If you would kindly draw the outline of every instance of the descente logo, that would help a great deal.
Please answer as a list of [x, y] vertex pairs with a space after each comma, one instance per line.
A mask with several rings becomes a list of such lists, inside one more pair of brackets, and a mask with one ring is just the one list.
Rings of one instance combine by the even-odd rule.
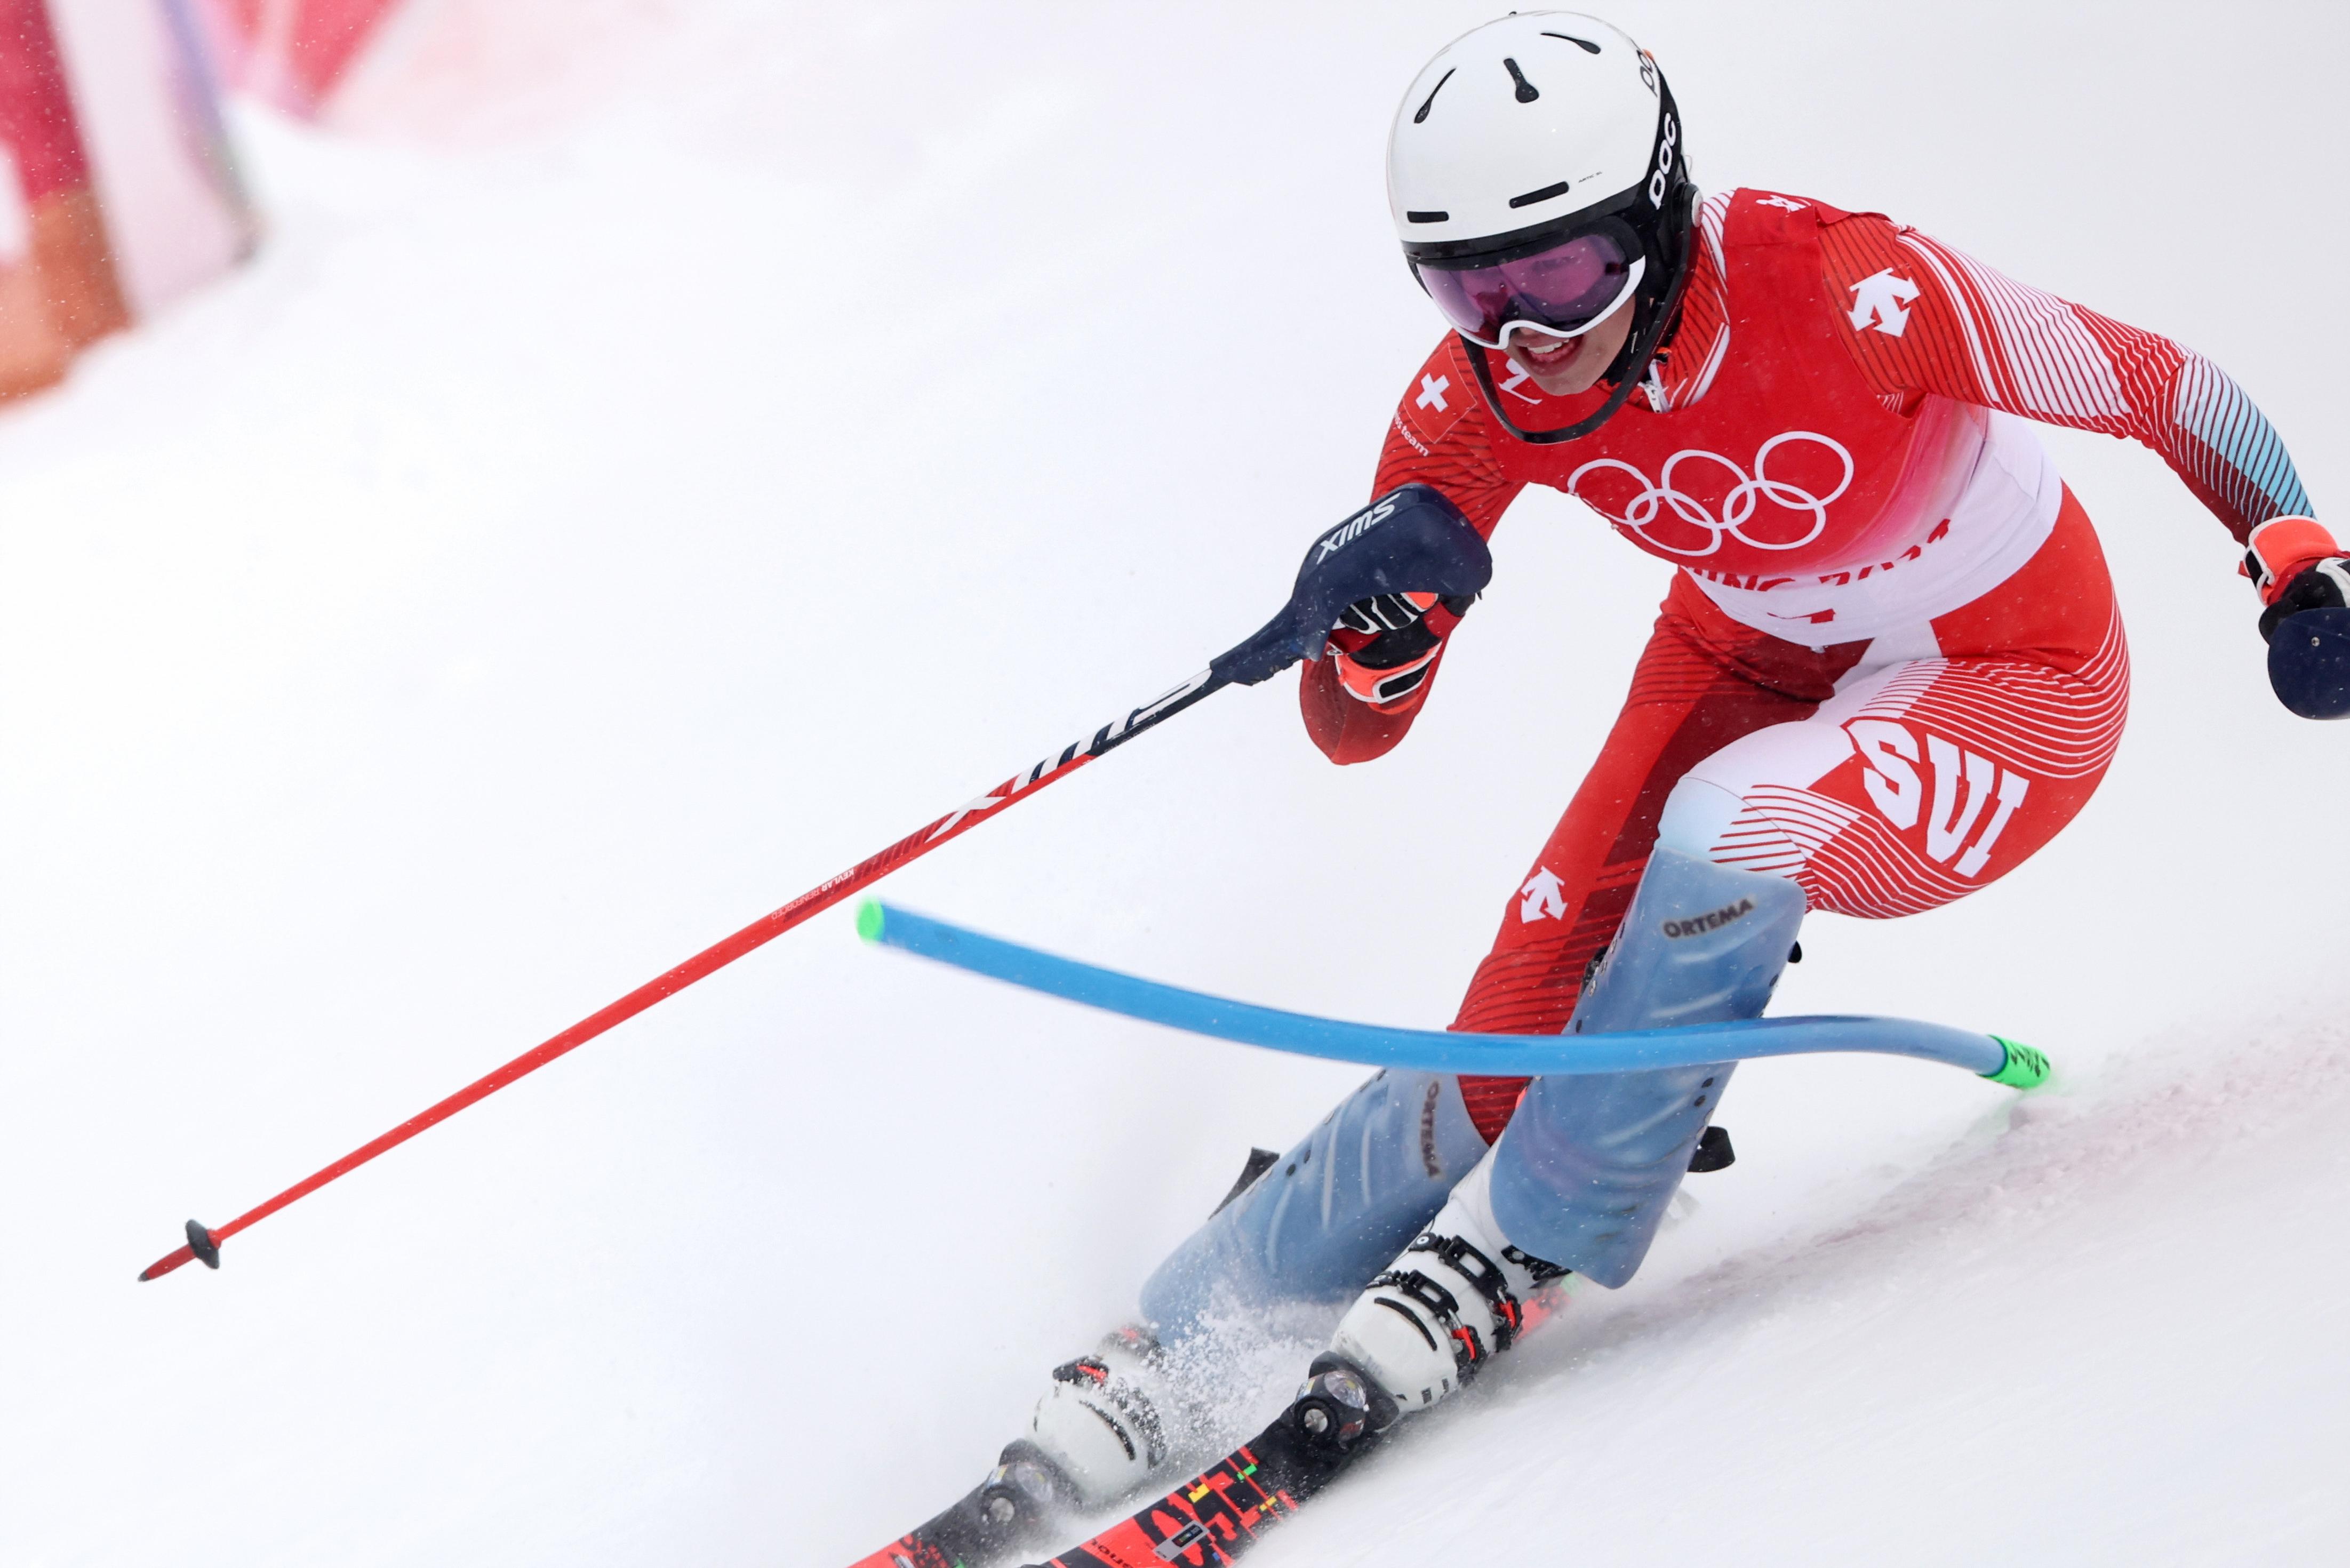
[[1706, 914], [1683, 920], [1666, 920], [1661, 927], [1663, 933], [1668, 939], [1678, 939], [1712, 930], [1751, 913], [1754, 908], [1751, 898], [1743, 898], [1736, 903]]

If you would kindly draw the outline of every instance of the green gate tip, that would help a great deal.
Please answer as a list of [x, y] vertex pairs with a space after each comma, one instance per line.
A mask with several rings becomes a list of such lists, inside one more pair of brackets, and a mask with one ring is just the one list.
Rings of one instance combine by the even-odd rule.
[[1993, 1082], [2027, 1091], [2042, 1085], [2050, 1075], [2051, 1064], [2045, 1054], [2021, 1043], [1993, 1034], [1992, 1038], [2002, 1046], [2006, 1054], [2002, 1067], [1996, 1072], [1981, 1075]]
[[860, 901], [856, 913], [856, 927], [858, 936], [868, 943], [880, 941], [885, 921], [884, 907], [876, 899], [868, 898]]

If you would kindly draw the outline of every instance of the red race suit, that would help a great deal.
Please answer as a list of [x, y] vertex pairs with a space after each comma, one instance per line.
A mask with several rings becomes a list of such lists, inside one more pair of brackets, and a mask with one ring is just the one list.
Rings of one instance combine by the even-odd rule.
[[[1804, 198], [1742, 189], [1705, 201], [1680, 320], [1667, 348], [1624, 409], [1589, 437], [1553, 445], [1514, 439], [1488, 410], [1466, 355], [1481, 353], [1513, 423], [1530, 432], [1563, 428], [1596, 410], [1608, 389], [1554, 400], [1506, 357], [1449, 337], [1412, 379], [1385, 441], [1373, 493], [1417, 480], [1440, 489], [1488, 536], [1522, 487], [1540, 483], [1578, 497], [1634, 545], [1679, 566], [1607, 746], [1510, 901], [1453, 1026], [1512, 1033], [1559, 1032], [1658, 843], [1798, 881], [1812, 909], [1878, 919], [1937, 907], [2002, 876], [2047, 841], [2085, 804], [2115, 752], [2126, 715], [2129, 659], [2096, 534], [2026, 422], [2034, 420], [2133, 438], [2158, 452], [2234, 535], [2310, 507], [2282, 441], [2234, 382], [2192, 350], [2020, 284], [1912, 229]], [[1343, 629], [1304, 675], [1300, 700], [1310, 735], [1335, 763], [1365, 762], [1396, 745], [1430, 694], [1442, 653], [1410, 691], [1384, 702], [1347, 660], [1369, 637]], [[1524, 1080], [1463, 1079], [1479, 1131], [1496, 1137]]]

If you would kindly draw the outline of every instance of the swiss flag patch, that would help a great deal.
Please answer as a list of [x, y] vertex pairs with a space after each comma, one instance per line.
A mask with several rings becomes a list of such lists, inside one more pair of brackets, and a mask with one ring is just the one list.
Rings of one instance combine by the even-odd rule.
[[1471, 372], [1458, 353], [1456, 341], [1449, 337], [1416, 374], [1399, 405], [1399, 423], [1424, 450], [1433, 446], [1464, 416], [1479, 395]]

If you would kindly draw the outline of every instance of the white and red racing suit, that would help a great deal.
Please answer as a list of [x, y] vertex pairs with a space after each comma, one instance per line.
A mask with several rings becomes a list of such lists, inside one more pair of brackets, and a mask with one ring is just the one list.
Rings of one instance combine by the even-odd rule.
[[[2310, 508], [2282, 441], [2236, 383], [2192, 350], [2017, 283], [1911, 228], [1804, 198], [1742, 189], [1705, 201], [1681, 319], [1668, 349], [1627, 406], [1589, 437], [1554, 445], [1514, 439], [1489, 413], [1466, 355], [1482, 353], [1513, 423], [1531, 432], [1564, 427], [1595, 410], [1608, 389], [1553, 400], [1507, 358], [1449, 337], [1413, 378], [1385, 442], [1373, 493], [1417, 480], [1436, 486], [1487, 535], [1522, 487], [1541, 483], [1579, 497], [1635, 545], [1679, 566], [1604, 752], [1508, 903], [1498, 939], [1471, 981], [1455, 1028], [1555, 1033], [1570, 1018], [1586, 970], [1613, 935], [1661, 831], [1677, 848], [1796, 879], [1814, 909], [1879, 918], [1937, 907], [2004, 875], [2053, 836], [2085, 803], [2115, 752], [2125, 717], [2129, 661], [2096, 535], [2026, 422], [2034, 420], [2134, 438], [2158, 452], [2233, 535]], [[1368, 636], [1339, 631], [1334, 657], [1307, 666], [1300, 694], [1309, 733], [1334, 762], [1363, 762], [1395, 745], [1430, 694], [1442, 649], [1410, 689], [1374, 703], [1346, 659]], [[1470, 1078], [1461, 1085], [1477, 1127], [1490, 1141], [1506, 1122], [1523, 1080]], [[1456, 620], [1440, 607], [1430, 624], [1441, 636]]]

